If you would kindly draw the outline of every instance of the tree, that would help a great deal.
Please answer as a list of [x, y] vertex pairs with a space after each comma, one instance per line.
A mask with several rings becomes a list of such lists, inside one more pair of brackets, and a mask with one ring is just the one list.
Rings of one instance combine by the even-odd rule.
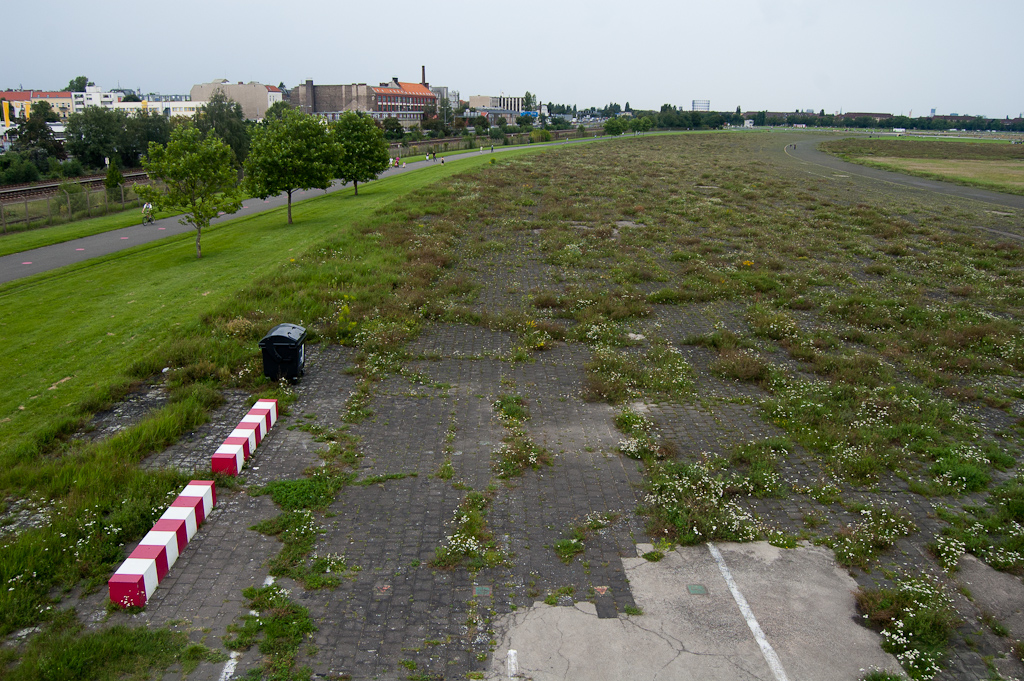
[[85, 92], [86, 87], [94, 85], [86, 76], [79, 76], [72, 79], [66, 89], [71, 92]]
[[523, 109], [526, 111], [532, 111], [536, 104], [536, 97], [527, 90], [523, 98]]
[[119, 164], [116, 157], [113, 157], [108, 167], [106, 177], [104, 181], [104, 185], [107, 191], [108, 199], [113, 200], [119, 193], [121, 186], [124, 182], [124, 178], [119, 168]]
[[502, 116], [498, 116], [495, 120], [494, 125], [503, 130], [508, 124], [506, 119]]
[[582, 138], [586, 136], [586, 129], [584, 125], [582, 124], [581, 123], [577, 129], [578, 137]]
[[248, 155], [244, 165], [245, 173], [244, 188], [253, 195], [263, 199], [284, 191], [287, 195], [287, 206], [288, 224], [292, 224], [292, 193], [298, 189], [327, 189], [331, 184], [333, 177], [334, 142], [323, 123], [317, 118], [292, 109], [286, 109], [278, 117], [267, 119], [253, 130]]
[[487, 117], [483, 115], [480, 115], [475, 117], [472, 121], [473, 126], [478, 133], [483, 133], [487, 132], [490, 127], [490, 124]]
[[125, 126], [117, 143], [118, 154], [125, 167], [138, 167], [140, 159], [147, 151], [150, 143], [166, 144], [169, 140], [172, 126], [170, 120], [161, 112], [154, 110], [138, 111], [125, 119]]
[[59, 117], [53, 110], [49, 103], [44, 101], [37, 101], [32, 104], [29, 117], [18, 124], [13, 134], [17, 137], [11, 147], [16, 151], [26, 151], [39, 150], [47, 157], [52, 157], [58, 160], [63, 160], [67, 158], [63, 145], [56, 139], [47, 123], [59, 121]]
[[94, 168], [103, 168], [106, 164], [105, 160], [115, 155], [122, 140], [126, 126], [127, 116], [123, 111], [90, 106], [80, 113], [74, 113], [69, 116], [65, 134], [67, 151], [86, 166]]
[[204, 136], [213, 133], [226, 143], [234, 153], [235, 158], [238, 165], [244, 162], [249, 147], [249, 134], [245, 121], [244, 113], [240, 104], [228, 98], [223, 91], [218, 89], [210, 97], [206, 105], [199, 109], [195, 116], [195, 126]]
[[141, 98], [133, 92], [128, 92], [122, 97], [121, 102], [142, 102]]
[[611, 118], [606, 121], [603, 127], [604, 127], [605, 134], [613, 136], [621, 135], [625, 131], [627, 126], [624, 120], [616, 117], [617, 118]]
[[331, 131], [336, 143], [335, 152], [335, 176], [346, 182], [353, 182], [355, 195], [358, 195], [358, 181], [366, 182], [374, 179], [387, 168], [390, 160], [388, 146], [383, 133], [370, 117], [353, 111], [343, 113], [340, 119], [333, 124]]
[[396, 118], [392, 117], [384, 118], [383, 125], [384, 134], [386, 139], [395, 141], [403, 139], [405, 134], [405, 130], [400, 121]]
[[151, 177], [163, 180], [167, 189], [163, 193], [153, 185], [137, 187], [136, 191], [142, 199], [153, 203], [157, 208], [184, 212], [179, 222], [184, 225], [190, 225], [197, 231], [196, 244], [197, 258], [201, 257], [201, 232], [219, 212], [235, 213], [241, 206], [232, 149], [215, 136], [205, 135], [192, 125], [183, 125], [174, 129], [166, 146], [150, 142], [148, 156], [142, 164]]
[[522, 128], [526, 128], [528, 130], [533, 127], [533, 117], [525, 114], [516, 118], [516, 124]]
[[264, 120], [278, 118], [282, 116], [284, 112], [292, 109], [291, 104], [282, 100], [276, 102], [266, 109], [264, 116]]

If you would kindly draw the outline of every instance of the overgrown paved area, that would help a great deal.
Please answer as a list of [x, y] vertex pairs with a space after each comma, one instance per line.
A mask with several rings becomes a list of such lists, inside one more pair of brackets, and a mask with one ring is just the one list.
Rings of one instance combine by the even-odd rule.
[[[786, 549], [803, 540], [827, 547], [858, 582], [860, 611], [913, 678], [965, 679], [1021, 676], [1024, 593], [1024, 478], [1018, 472], [1024, 426], [1024, 247], [1024, 216], [1006, 210], [807, 167], [788, 158], [778, 135], [707, 135], [638, 137], [505, 160], [420, 191], [360, 227], [360, 237], [403, 252], [410, 274], [370, 303], [329, 275], [349, 266], [349, 253], [328, 244], [297, 259], [318, 274], [307, 281], [349, 293], [353, 326], [327, 334], [311, 348], [304, 380], [277, 393], [291, 405], [234, 489], [221, 489], [222, 502], [142, 614], [114, 614], [110, 622], [169, 624], [211, 647], [235, 649], [235, 674], [329, 678], [483, 679], [502, 634], [494, 623], [541, 600], [556, 606], [591, 601], [598, 618], [642, 618], [623, 567], [641, 542], [654, 544], [651, 560], [679, 545], [760, 539]], [[213, 421], [141, 465], [193, 469], [244, 410], [243, 393], [231, 392]], [[204, 662], [191, 678], [220, 678], [225, 661]], [[257, 327], [266, 321], [262, 308], [238, 319]], [[976, 582], [1002, 584], [1000, 593], [972, 589]], [[259, 372], [257, 356], [239, 372]], [[89, 602], [100, 615], [102, 594]]]

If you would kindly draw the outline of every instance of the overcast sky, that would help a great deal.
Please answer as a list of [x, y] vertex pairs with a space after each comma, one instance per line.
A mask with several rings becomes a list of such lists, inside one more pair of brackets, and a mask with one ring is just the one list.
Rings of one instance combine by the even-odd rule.
[[730, 0], [527, 2], [458, 2], [323, 0], [179, 0], [173, 3], [115, 0], [18, 2], [4, 8], [4, 53], [0, 89], [63, 89], [73, 76], [85, 75], [105, 89], [125, 87], [163, 93], [188, 93], [193, 84], [220, 78], [293, 86], [311, 77], [317, 84], [378, 83], [393, 77], [418, 83], [423, 64], [429, 83], [459, 90], [463, 99], [475, 94], [520, 95], [529, 90], [542, 100], [588, 107], [612, 102], [655, 110], [666, 102], [689, 109], [692, 99], [709, 99], [713, 110], [854, 111], [925, 115], [930, 111], [1015, 118], [1024, 110], [1021, 52], [1024, 0], [993, 0], [976, 6], [962, 0]]

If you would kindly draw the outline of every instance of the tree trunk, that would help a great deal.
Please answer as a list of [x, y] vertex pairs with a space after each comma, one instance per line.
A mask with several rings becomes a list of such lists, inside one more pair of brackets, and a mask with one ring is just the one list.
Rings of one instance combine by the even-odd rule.
[[201, 227], [196, 227], [197, 233], [196, 243], [197, 255], [197, 259], [201, 258], [201, 248], [200, 244], [201, 232]]
[[358, 183], [357, 181], [353, 181], [354, 189], [354, 195], [358, 195]]
[[287, 193], [287, 204], [288, 220], [288, 224], [293, 224], [292, 217], [292, 190], [288, 188]]

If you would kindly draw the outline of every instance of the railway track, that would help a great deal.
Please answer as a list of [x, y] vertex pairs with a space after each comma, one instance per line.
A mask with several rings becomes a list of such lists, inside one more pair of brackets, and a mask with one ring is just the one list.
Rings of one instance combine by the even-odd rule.
[[[0, 187], [0, 203], [8, 203], [19, 202], [29, 198], [46, 196], [56, 194], [62, 181], [48, 181], [44, 182]], [[100, 174], [75, 178], [68, 180], [84, 186], [88, 189], [102, 188], [106, 175]], [[148, 181], [148, 174], [142, 170], [130, 170], [122, 172], [126, 184], [131, 184]]]

